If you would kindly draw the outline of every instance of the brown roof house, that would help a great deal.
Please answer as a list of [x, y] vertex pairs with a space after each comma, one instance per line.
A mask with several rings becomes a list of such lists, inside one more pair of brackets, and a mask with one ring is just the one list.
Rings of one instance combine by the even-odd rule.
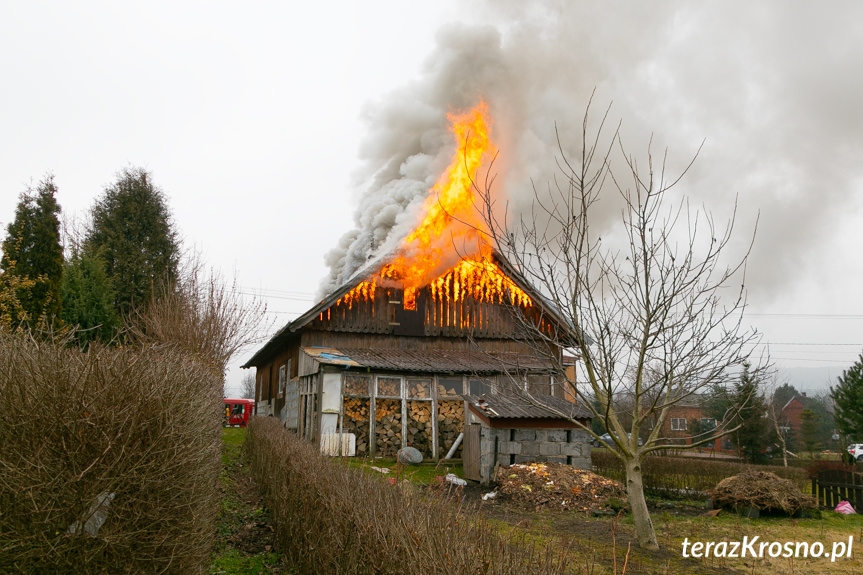
[[[472, 175], [493, 156], [481, 107], [454, 119], [453, 133], [457, 147], [451, 164], [431, 191], [417, 219], [416, 228], [396, 247], [388, 246], [385, 255], [368, 262], [311, 309], [279, 330], [243, 367], [256, 369], [257, 414], [279, 417], [285, 426], [311, 441], [318, 441], [325, 453], [366, 456], [391, 455], [404, 446], [413, 446], [429, 459], [445, 457], [465, 430], [466, 395], [491, 397], [504, 392], [557, 398], [574, 397], [567, 383], [563, 346], [572, 341], [573, 328], [487, 241], [474, 203]], [[527, 338], [525, 324], [543, 333], [545, 338]], [[459, 444], [453, 454], [458, 456], [463, 446]]]
[[[541, 348], [523, 335], [522, 322], [530, 322], [558, 340], [560, 329], [569, 329], [565, 321], [496, 253], [477, 259], [464, 259], [429, 283], [415, 288], [409, 298], [387, 262], [371, 265], [296, 320], [286, 325], [249, 359], [243, 367], [256, 369], [256, 414], [280, 417], [285, 426], [311, 441], [320, 441], [323, 452], [359, 456], [392, 455], [403, 446], [413, 446], [427, 457], [442, 458], [465, 430], [466, 394], [476, 396], [529, 391], [536, 398], [548, 397], [570, 410], [576, 406], [563, 398], [574, 396], [562, 367], [572, 359], [564, 360], [561, 349], [546, 345]], [[577, 458], [580, 465], [589, 466], [589, 451]]]

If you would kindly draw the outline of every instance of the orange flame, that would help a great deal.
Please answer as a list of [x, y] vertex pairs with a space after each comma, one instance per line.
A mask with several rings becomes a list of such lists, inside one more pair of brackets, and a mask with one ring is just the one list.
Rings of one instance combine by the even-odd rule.
[[[406, 247], [402, 253], [390, 266], [385, 277], [401, 280], [404, 288], [404, 305], [406, 309], [416, 309], [416, 290], [431, 280], [435, 274], [446, 270], [446, 258], [458, 250], [465, 250], [475, 239], [478, 246], [484, 246], [477, 231], [484, 228], [474, 208], [473, 176], [496, 150], [490, 140], [490, 122], [487, 105], [481, 101], [475, 108], [461, 115], [448, 115], [457, 146], [457, 150], [448, 168], [427, 197], [423, 207], [425, 216], [418, 226], [405, 240]], [[482, 247], [477, 247], [474, 251], [482, 251]]]
[[[475, 208], [473, 177], [497, 150], [490, 140], [491, 121], [486, 103], [480, 102], [476, 107], [461, 115], [448, 115], [457, 148], [449, 166], [426, 198], [423, 208], [424, 218], [406, 239], [404, 248], [394, 261], [384, 266], [379, 273], [381, 280], [392, 280], [403, 288], [405, 309], [416, 309], [417, 290], [426, 284], [430, 286], [433, 299], [461, 300], [469, 296], [483, 302], [503, 303], [506, 296], [513, 305], [532, 306], [531, 298], [513, 283], [490, 259], [491, 249], [482, 236], [486, 228]], [[360, 284], [337, 302], [352, 306], [355, 301], [373, 298], [378, 279], [374, 278]], [[453, 256], [463, 257], [457, 262]]]

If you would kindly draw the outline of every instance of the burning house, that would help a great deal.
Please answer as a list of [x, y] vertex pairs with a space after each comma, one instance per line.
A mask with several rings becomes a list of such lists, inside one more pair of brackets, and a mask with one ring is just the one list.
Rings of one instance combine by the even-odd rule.
[[[482, 240], [481, 222], [472, 220], [473, 206], [470, 177], [491, 148], [481, 108], [454, 121], [459, 151], [426, 203], [422, 220], [399, 248], [370, 262], [319, 303], [276, 333], [243, 367], [256, 369], [256, 414], [280, 417], [285, 426], [308, 440], [319, 442], [324, 453], [364, 456], [391, 455], [404, 446], [413, 446], [427, 458], [443, 458], [456, 444], [470, 415], [464, 395], [525, 394], [574, 400], [563, 366], [562, 348], [549, 342], [563, 342], [572, 331], [565, 319], [543, 299], [503, 257]], [[527, 335], [526, 324], [546, 336], [543, 344]], [[459, 457], [461, 445], [452, 452]]]

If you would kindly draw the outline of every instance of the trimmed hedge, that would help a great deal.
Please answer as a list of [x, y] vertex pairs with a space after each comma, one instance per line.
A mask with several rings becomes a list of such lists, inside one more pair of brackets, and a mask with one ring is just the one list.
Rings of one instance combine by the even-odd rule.
[[219, 498], [221, 383], [208, 368], [165, 346], [139, 350], [92, 347], [85, 353], [56, 342], [40, 341], [0, 331], [0, 397], [3, 401], [0, 422], [0, 573], [47, 573], [134, 573], [197, 574], [206, 572], [213, 542]]
[[[642, 461], [643, 483], [646, 494], [667, 498], [686, 498], [697, 497], [716, 486], [723, 479], [738, 474], [744, 470], [769, 471], [781, 477], [792, 481], [806, 493], [809, 488], [810, 482], [804, 469], [793, 467], [761, 466], [723, 460], [692, 457], [647, 456]], [[625, 471], [621, 460], [609, 452], [599, 452], [594, 450], [592, 454], [592, 470], [598, 474], [625, 482]]]
[[256, 481], [262, 490], [276, 528], [279, 549], [298, 573], [402, 575], [409, 572], [431, 575], [479, 573], [490, 574], [530, 573], [543, 575], [564, 572], [568, 556], [566, 551], [539, 549], [522, 540], [511, 541], [473, 515], [461, 512], [457, 490], [444, 483], [426, 490], [407, 482], [391, 484], [345, 465], [339, 465], [319, 453], [317, 448], [283, 428], [278, 419], [256, 417], [249, 424], [245, 445], [246, 455]]

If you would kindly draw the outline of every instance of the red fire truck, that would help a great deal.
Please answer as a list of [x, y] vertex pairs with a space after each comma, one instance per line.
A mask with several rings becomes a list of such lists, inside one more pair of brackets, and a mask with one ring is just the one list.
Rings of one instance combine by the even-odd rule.
[[255, 401], [250, 399], [234, 399], [224, 398], [224, 416], [223, 427], [246, 427], [248, 423], [249, 417], [253, 414]]

